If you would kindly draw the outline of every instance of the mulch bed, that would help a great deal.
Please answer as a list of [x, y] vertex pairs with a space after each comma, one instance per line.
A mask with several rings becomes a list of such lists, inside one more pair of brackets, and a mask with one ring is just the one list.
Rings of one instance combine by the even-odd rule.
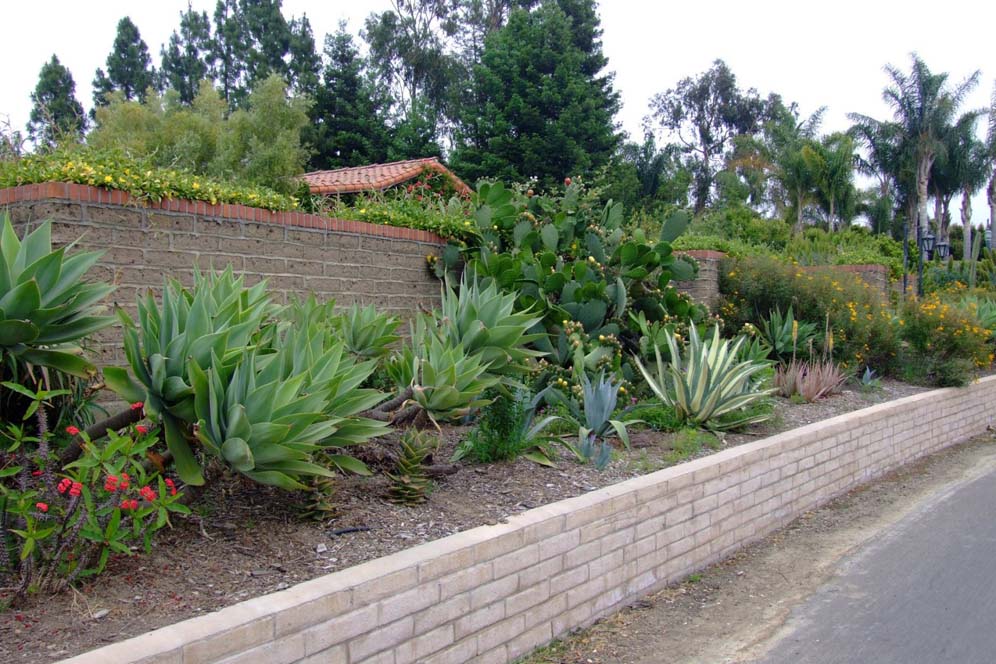
[[[516, 513], [574, 496], [667, 466], [672, 434], [633, 430], [631, 450], [620, 450], [605, 471], [578, 464], [563, 454], [555, 468], [542, 467], [525, 460], [487, 465], [460, 464], [457, 472], [437, 478], [427, 503], [412, 507], [399, 506], [387, 501], [388, 481], [379, 473], [370, 478], [344, 477], [334, 482], [334, 512], [319, 522], [302, 519], [300, 496], [255, 485], [235, 475], [220, 474], [194, 506], [195, 517], [176, 521], [173, 528], [159, 533], [150, 555], [115, 559], [97, 580], [61, 595], [32, 598], [26, 605], [0, 613], [0, 662], [51, 662], [189, 618], [480, 525], [497, 523]], [[798, 405], [776, 398], [774, 417], [768, 422], [722, 438], [721, 449], [924, 390], [895, 381], [883, 380], [881, 389], [868, 392], [849, 388], [839, 395], [811, 404]], [[362, 455], [377, 470], [389, 470], [395, 441], [389, 438], [367, 444]], [[435, 463], [446, 463], [466, 428], [445, 428]]]

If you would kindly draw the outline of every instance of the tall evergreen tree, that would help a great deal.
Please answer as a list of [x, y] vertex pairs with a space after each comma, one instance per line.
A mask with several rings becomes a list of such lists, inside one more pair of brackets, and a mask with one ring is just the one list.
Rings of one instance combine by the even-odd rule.
[[585, 66], [602, 55], [597, 37], [591, 40], [592, 52], [579, 50], [574, 22], [554, 0], [548, 0], [532, 11], [521, 9], [512, 13], [506, 26], [487, 40], [481, 63], [474, 74], [474, 106], [465, 109], [461, 140], [453, 158], [453, 166], [464, 176], [472, 180], [486, 176], [515, 181], [536, 178], [545, 186], [550, 186], [570, 175], [589, 174], [609, 161], [619, 142], [613, 119], [619, 107], [619, 96], [611, 87], [611, 76], [585, 74]]
[[247, 39], [246, 63], [246, 91], [252, 91], [259, 83], [275, 73], [287, 81], [289, 72], [286, 57], [290, 51], [292, 38], [290, 27], [281, 11], [282, 0], [239, 0], [239, 8], [245, 27], [245, 35]]
[[364, 76], [364, 63], [350, 33], [346, 31], [345, 24], [340, 24], [338, 32], [326, 36], [324, 52], [326, 63], [322, 76], [322, 85], [317, 89], [311, 113], [312, 121], [306, 129], [305, 141], [311, 144], [314, 151], [310, 163], [311, 169], [330, 169], [385, 161], [387, 155], [388, 133], [383, 116], [384, 108], [374, 87]]
[[33, 104], [27, 129], [30, 137], [38, 145], [44, 147], [52, 147], [58, 142], [68, 138], [77, 140], [81, 138], [86, 124], [86, 119], [82, 106], [75, 96], [75, 82], [69, 70], [61, 64], [54, 53], [51, 60], [42, 67], [36, 87], [30, 97]]
[[188, 9], [181, 13], [179, 32], [173, 31], [168, 45], [161, 48], [160, 87], [176, 90], [182, 103], [191, 104], [198, 92], [200, 81], [207, 77], [212, 63], [210, 51], [211, 47], [211, 25], [207, 12], [196, 13], [188, 1]]
[[214, 27], [214, 34], [210, 44], [211, 77], [217, 82], [222, 96], [231, 110], [235, 108], [246, 98], [244, 81], [249, 48], [249, 39], [244, 19], [240, 10], [238, 0], [218, 0], [213, 17]]
[[119, 21], [113, 48], [106, 61], [106, 72], [98, 67], [93, 83], [95, 107], [106, 104], [106, 93], [113, 91], [120, 91], [126, 100], [144, 100], [148, 88], [154, 86], [155, 78], [147, 45], [142, 38], [136, 25], [126, 16]]
[[288, 82], [295, 94], [307, 96], [311, 98], [315, 97], [318, 89], [322, 66], [321, 58], [317, 52], [315, 40], [311, 25], [306, 14], [299, 18], [293, 18], [289, 24], [290, 38], [289, 49]]

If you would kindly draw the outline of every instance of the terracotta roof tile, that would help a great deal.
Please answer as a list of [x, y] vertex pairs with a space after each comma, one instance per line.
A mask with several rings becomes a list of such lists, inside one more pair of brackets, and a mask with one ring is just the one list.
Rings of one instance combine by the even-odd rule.
[[417, 177], [426, 169], [437, 171], [447, 176], [459, 191], [470, 193], [469, 187], [435, 158], [427, 158], [363, 166], [305, 173], [302, 177], [308, 184], [312, 194], [341, 194], [365, 191], [380, 191], [397, 185]]

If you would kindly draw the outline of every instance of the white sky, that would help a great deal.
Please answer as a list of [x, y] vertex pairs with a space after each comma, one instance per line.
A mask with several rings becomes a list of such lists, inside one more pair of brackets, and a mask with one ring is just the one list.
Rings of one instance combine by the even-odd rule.
[[[627, 0], [600, 0], [604, 50], [624, 105], [618, 121], [636, 140], [642, 136], [641, 123], [652, 95], [672, 87], [679, 79], [705, 71], [716, 58], [723, 58], [735, 73], [742, 88], [755, 87], [763, 96], [776, 91], [788, 102], [797, 101], [804, 116], [825, 104], [824, 132], [847, 128], [847, 112], [858, 112], [885, 119], [889, 113], [880, 96], [887, 79], [881, 68], [888, 62], [908, 69], [910, 51], [917, 51], [933, 71], [947, 71], [955, 82], [981, 68], [982, 80], [965, 107], [986, 107], [996, 79], [996, 52], [991, 31], [996, 22], [996, 4], [982, 0], [947, 0], [941, 3], [918, 0], [842, 0], [816, 3], [804, 0], [725, 0], [678, 2]], [[136, 23], [157, 65], [160, 47], [177, 27], [188, 0], [33, 0], [18, 2], [3, 2], [4, 35], [0, 42], [0, 116], [7, 115], [15, 129], [24, 127], [30, 111], [30, 97], [42, 65], [55, 53], [74, 75], [79, 100], [89, 109], [92, 100], [91, 81], [112, 48], [117, 21], [127, 14]], [[285, 16], [308, 14], [320, 46], [325, 33], [335, 31], [339, 20], [345, 19], [356, 35], [366, 14], [389, 7], [388, 0], [283, 0]], [[988, 219], [988, 208], [981, 194], [974, 201], [973, 223]], [[213, 14], [215, 0], [193, 0], [193, 8]]]

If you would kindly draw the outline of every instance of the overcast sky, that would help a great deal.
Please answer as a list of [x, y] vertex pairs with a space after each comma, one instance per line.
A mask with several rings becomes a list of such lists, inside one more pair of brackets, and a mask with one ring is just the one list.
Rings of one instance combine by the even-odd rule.
[[[823, 126], [824, 132], [847, 128], [846, 114], [854, 111], [885, 119], [889, 113], [880, 96], [887, 79], [881, 68], [889, 62], [907, 70], [910, 52], [917, 51], [933, 71], [947, 71], [956, 82], [980, 68], [983, 79], [965, 107], [986, 107], [996, 78], [996, 49], [992, 35], [996, 12], [991, 2], [972, 0], [923, 1], [839, 0], [835, 2], [714, 0], [710, 2], [608, 0], [600, 2], [604, 50], [624, 105], [618, 121], [636, 139], [651, 96], [672, 87], [680, 78], [704, 71], [717, 57], [726, 60], [742, 87], [755, 87], [763, 95], [773, 91], [798, 104], [804, 116], [824, 105], [829, 108]], [[74, 75], [78, 98], [88, 110], [92, 103], [91, 81], [112, 48], [117, 20], [126, 14], [136, 23], [157, 65], [160, 47], [177, 27], [188, 0], [71, 0], [33, 0], [5, 3], [2, 14], [7, 27], [0, 42], [0, 116], [7, 115], [14, 128], [23, 128], [30, 111], [29, 95], [36, 85], [40, 68], [55, 53]], [[355, 35], [367, 14], [391, 6], [387, 0], [283, 0], [285, 16], [308, 14], [318, 42], [343, 19]], [[981, 195], [975, 199], [973, 221], [978, 224], [989, 217]], [[192, 0], [193, 7], [213, 13], [215, 0]]]

